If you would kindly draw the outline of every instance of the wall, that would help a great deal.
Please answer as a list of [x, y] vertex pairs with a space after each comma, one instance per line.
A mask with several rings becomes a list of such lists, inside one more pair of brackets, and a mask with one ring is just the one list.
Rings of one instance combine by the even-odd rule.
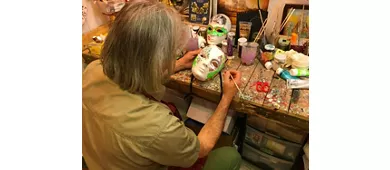
[[87, 14], [87, 18], [83, 26], [82, 27], [82, 33], [84, 33], [94, 29], [99, 26], [108, 22], [109, 20], [109, 18], [101, 13], [100, 9], [98, 5], [93, 3], [93, 0], [82, 0], [83, 5], [87, 6], [88, 11]]

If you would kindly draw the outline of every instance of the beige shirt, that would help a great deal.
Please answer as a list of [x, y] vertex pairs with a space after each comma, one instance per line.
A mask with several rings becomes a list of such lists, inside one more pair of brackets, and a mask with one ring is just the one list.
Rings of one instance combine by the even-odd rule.
[[197, 160], [200, 147], [199, 141], [194, 133], [184, 125], [182, 121], [170, 114], [169, 108], [163, 104], [149, 99], [142, 95], [134, 94], [121, 90], [118, 85], [113, 82], [104, 75], [100, 61], [94, 61], [88, 65], [83, 74], [82, 88], [83, 92], [82, 101], [82, 132], [83, 136], [82, 143], [82, 148], [83, 156], [90, 170], [137, 170], [164, 169], [168, 166], [190, 167]]

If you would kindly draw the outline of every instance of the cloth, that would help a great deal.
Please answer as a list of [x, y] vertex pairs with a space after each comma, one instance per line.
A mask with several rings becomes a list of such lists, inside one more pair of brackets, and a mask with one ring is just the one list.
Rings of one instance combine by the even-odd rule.
[[160, 169], [166, 169], [166, 166], [186, 167], [190, 167], [197, 161], [200, 148], [200, 143], [193, 131], [185, 127], [184, 123], [171, 114], [170, 108], [159, 102], [152, 100], [141, 94], [132, 94], [119, 88], [120, 87], [104, 75], [100, 61], [96, 60], [88, 65], [83, 74], [82, 91], [83, 89], [82, 104], [82, 111], [83, 157], [90, 170], [111, 169], [135, 169], [139, 170]]

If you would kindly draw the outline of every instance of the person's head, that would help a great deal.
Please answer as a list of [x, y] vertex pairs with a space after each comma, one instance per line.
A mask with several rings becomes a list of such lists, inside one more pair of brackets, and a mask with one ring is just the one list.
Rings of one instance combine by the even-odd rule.
[[177, 49], [182, 48], [187, 39], [183, 32], [185, 28], [182, 23], [179, 16], [174, 9], [170, 8], [163, 4], [156, 1], [138, 0], [136, 1], [127, 3], [118, 14], [105, 40], [103, 48], [101, 53], [103, 69], [104, 73], [124, 90], [128, 90], [131, 92], [154, 92], [158, 91], [162, 88], [162, 84], [169, 78], [163, 75], [172, 75], [174, 68]]

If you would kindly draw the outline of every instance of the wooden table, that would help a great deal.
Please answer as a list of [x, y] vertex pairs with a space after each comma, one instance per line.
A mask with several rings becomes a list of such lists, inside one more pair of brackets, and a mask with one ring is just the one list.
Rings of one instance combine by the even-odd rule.
[[[253, 65], [248, 66], [241, 64], [239, 57], [236, 57], [232, 60], [227, 61], [224, 70], [231, 69], [235, 69], [242, 72], [242, 83], [240, 88], [244, 95], [242, 96], [237, 95], [231, 105], [234, 110], [251, 115], [261, 115], [266, 118], [275, 120], [293, 126], [302, 130], [303, 131], [308, 132], [309, 128], [309, 90], [295, 90], [287, 89], [285, 80], [281, 79], [275, 72], [276, 68], [279, 68], [275, 62], [273, 69], [267, 70], [257, 59]], [[195, 95], [217, 103], [219, 102], [221, 90], [220, 87], [220, 77], [216, 76], [215, 78], [209, 81], [203, 82], [194, 79], [192, 85], [192, 93]], [[186, 93], [190, 93], [190, 88], [191, 70], [184, 70], [171, 76], [171, 80], [167, 85], [167, 87]], [[92, 36], [102, 34], [107, 32], [107, 26], [105, 25], [83, 35], [83, 47], [92, 41]], [[255, 83], [262, 80], [268, 82], [270, 85], [270, 91], [266, 93], [256, 91]], [[99, 56], [89, 54], [88, 50], [83, 50], [83, 58], [86, 62], [94, 60], [99, 58]], [[270, 95], [275, 96], [277, 105], [269, 100]]]

